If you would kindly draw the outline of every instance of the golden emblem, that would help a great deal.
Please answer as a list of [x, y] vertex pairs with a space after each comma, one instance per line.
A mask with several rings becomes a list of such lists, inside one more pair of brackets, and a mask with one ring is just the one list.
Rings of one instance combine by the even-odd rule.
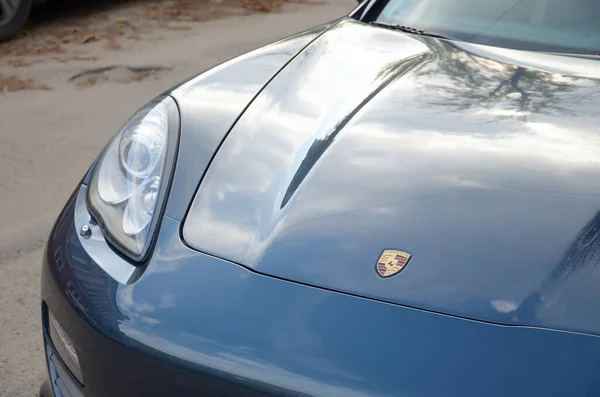
[[395, 275], [404, 269], [413, 255], [402, 251], [396, 250], [385, 250], [380, 257], [376, 265], [376, 270], [379, 276], [386, 278]]

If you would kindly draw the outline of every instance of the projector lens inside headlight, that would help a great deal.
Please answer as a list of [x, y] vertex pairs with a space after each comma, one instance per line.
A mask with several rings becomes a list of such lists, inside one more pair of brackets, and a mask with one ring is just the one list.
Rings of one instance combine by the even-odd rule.
[[144, 106], [119, 131], [107, 146], [97, 163], [91, 179], [88, 200], [90, 211], [99, 223], [110, 241], [134, 260], [143, 260], [147, 254], [157, 220], [157, 213], [162, 208], [174, 161], [179, 129], [179, 115], [177, 107], [173, 99], [168, 96]]

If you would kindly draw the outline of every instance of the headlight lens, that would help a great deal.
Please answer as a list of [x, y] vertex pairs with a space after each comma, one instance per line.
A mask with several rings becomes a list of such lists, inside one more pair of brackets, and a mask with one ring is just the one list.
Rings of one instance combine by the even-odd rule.
[[179, 112], [173, 98], [163, 97], [145, 106], [132, 116], [111, 140], [98, 160], [90, 181], [88, 201], [92, 214], [102, 227], [109, 240], [134, 260], [143, 260], [147, 253], [157, 221], [157, 214], [162, 207], [173, 168], [179, 130]]

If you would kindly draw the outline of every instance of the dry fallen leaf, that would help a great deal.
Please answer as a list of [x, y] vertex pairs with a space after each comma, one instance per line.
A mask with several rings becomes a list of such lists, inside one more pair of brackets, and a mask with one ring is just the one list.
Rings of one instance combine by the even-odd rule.
[[255, 5], [255, 8], [256, 10], [262, 12], [269, 12], [272, 10], [263, 4], [259, 3]]
[[85, 36], [84, 36], [82, 40], [83, 45], [84, 44], [89, 42], [94, 41], [96, 40], [96, 36], [93, 34], [89, 34]]

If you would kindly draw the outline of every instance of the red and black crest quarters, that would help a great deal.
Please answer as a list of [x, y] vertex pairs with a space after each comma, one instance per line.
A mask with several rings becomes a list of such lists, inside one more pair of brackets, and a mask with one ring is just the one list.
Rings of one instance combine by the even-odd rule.
[[385, 250], [380, 257], [376, 265], [376, 270], [379, 276], [385, 278], [390, 277], [398, 273], [404, 269], [408, 263], [412, 256], [408, 253], [402, 251], [394, 250]]

